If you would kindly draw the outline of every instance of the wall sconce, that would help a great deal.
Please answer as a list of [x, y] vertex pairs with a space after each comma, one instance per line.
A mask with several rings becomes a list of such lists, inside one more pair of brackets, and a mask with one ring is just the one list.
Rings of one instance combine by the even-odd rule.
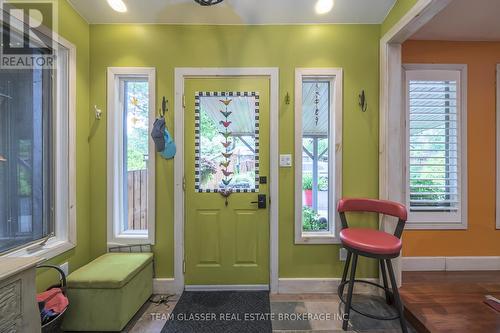
[[365, 92], [363, 89], [359, 95], [359, 100], [358, 104], [360, 107], [362, 112], [366, 112], [367, 108], [367, 103], [366, 99]]
[[287, 91], [285, 98], [285, 104], [288, 105], [290, 104], [290, 96], [288, 92]]
[[102, 115], [102, 110], [97, 107], [97, 105], [94, 105], [95, 119], [100, 120]]

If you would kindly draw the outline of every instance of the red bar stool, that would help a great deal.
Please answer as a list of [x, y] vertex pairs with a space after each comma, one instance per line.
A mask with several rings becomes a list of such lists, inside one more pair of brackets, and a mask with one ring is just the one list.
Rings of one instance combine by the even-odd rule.
[[[347, 330], [350, 312], [352, 310], [362, 315], [373, 319], [384, 320], [392, 320], [399, 319], [402, 331], [406, 333], [407, 329], [403, 313], [403, 306], [399, 295], [391, 260], [399, 256], [402, 246], [401, 237], [407, 217], [407, 211], [404, 205], [390, 201], [371, 199], [341, 199], [338, 204], [338, 210], [342, 225], [340, 233], [341, 244], [347, 251], [347, 258], [338, 292], [339, 298], [345, 305], [345, 313], [343, 317], [343, 330]], [[391, 305], [394, 300], [398, 315], [390, 317], [382, 317], [361, 311], [352, 306], [353, 287], [355, 282], [367, 283], [375, 286], [384, 289], [387, 303]], [[349, 228], [346, 217], [345, 212], [371, 212], [398, 217], [397, 226], [393, 235], [382, 231], [365, 228]], [[355, 279], [356, 268], [359, 255], [379, 260], [382, 278], [384, 286], [372, 282]], [[347, 299], [344, 299], [344, 286], [348, 283]], [[392, 291], [389, 288], [386, 273], [386, 266], [389, 275]], [[352, 257], [352, 262], [349, 281], [346, 279]]]

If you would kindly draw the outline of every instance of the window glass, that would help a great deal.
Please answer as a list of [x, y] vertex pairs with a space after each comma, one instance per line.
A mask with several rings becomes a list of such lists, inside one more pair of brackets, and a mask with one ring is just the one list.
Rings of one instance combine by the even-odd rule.
[[196, 107], [195, 142], [196, 146], [195, 171], [195, 189], [200, 192], [217, 192], [223, 190], [230, 190], [236, 192], [258, 192], [259, 158], [259, 97], [257, 92], [204, 92], [196, 94]]
[[425, 80], [409, 80], [409, 195], [410, 211], [419, 212], [444, 212], [457, 211], [459, 207], [459, 158], [457, 100], [457, 81]]
[[[53, 170], [54, 148], [53, 130], [55, 119], [54, 83], [52, 77], [52, 71], [48, 69], [1, 69], [0, 74], [0, 233], [0, 252], [4, 252], [43, 238], [51, 234], [54, 230]], [[68, 74], [63, 71], [57, 74], [64, 76]], [[62, 51], [59, 56], [64, 57]]]
[[123, 231], [128, 231], [147, 230], [148, 198], [148, 174], [147, 170], [149, 153], [148, 148], [149, 132], [149, 89], [147, 79], [127, 79], [123, 81], [124, 97], [124, 171], [125, 169], [124, 195], [125, 219], [123, 227]]
[[330, 176], [329, 171], [330, 167], [329, 150], [330, 135], [329, 131], [330, 117], [330, 81], [325, 81], [313, 79], [304, 79], [302, 85], [302, 188], [302, 217], [303, 231], [307, 232], [326, 231], [330, 231], [329, 200], [329, 186]]

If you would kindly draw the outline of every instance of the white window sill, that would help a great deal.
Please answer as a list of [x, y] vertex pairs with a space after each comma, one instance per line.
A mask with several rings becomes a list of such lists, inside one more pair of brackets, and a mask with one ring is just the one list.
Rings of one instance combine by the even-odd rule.
[[20, 249], [9, 253], [2, 256], [3, 257], [38, 257], [47, 260], [51, 259], [76, 247], [77, 245], [67, 240], [58, 240], [55, 238], [48, 240], [45, 245], [39, 245], [33, 244]]
[[124, 233], [119, 235], [108, 241], [107, 246], [110, 247], [118, 246], [141, 245], [154, 245], [154, 240], [153, 240], [147, 235], [142, 235], [134, 233]]
[[295, 240], [295, 244], [340, 244], [340, 239], [333, 234], [328, 232], [329, 233], [321, 233], [317, 232], [319, 233], [303, 233], [299, 235], [296, 235]]
[[409, 230], [467, 230], [468, 228], [466, 223], [461, 221], [451, 222], [440, 222], [418, 221], [406, 221], [404, 229]]

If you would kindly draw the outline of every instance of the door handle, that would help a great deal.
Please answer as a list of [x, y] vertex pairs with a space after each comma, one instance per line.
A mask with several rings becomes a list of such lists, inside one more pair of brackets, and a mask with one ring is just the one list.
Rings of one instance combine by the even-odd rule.
[[267, 202], [266, 195], [264, 194], [259, 194], [258, 197], [258, 201], [253, 201], [250, 203], [254, 204], [258, 204], [258, 208], [260, 209], [264, 209], [267, 208]]

